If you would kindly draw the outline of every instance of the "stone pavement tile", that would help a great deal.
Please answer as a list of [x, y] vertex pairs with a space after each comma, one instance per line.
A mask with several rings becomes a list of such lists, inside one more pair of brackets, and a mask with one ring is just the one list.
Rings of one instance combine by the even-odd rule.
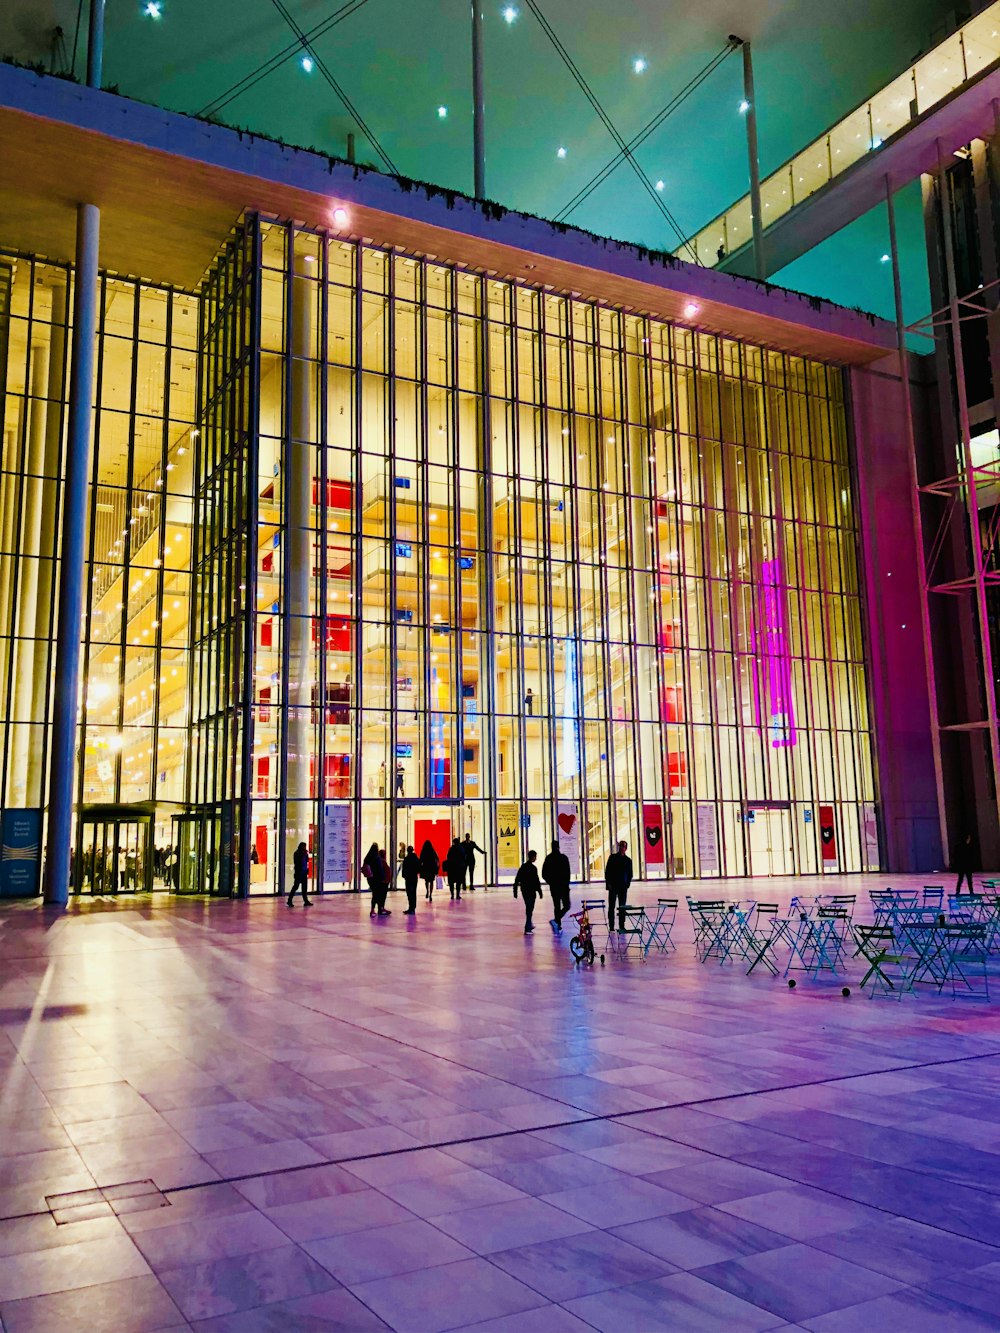
[[430, 1224], [420, 1219], [343, 1235], [304, 1243], [303, 1248], [341, 1283], [352, 1286], [376, 1279], [450, 1263], [474, 1257], [472, 1252]]
[[856, 1333], [864, 1329], [904, 1330], [908, 1333], [995, 1333], [998, 1326], [996, 1310], [986, 1313], [913, 1287], [820, 1316], [804, 1320], [804, 1327], [814, 1333]]
[[604, 1291], [566, 1302], [566, 1308], [601, 1333], [735, 1333], [759, 1333], [779, 1327], [783, 1322], [768, 1311], [758, 1307], [690, 1274], [682, 1273], [653, 1281]]
[[86, 1333], [156, 1333], [178, 1325], [181, 1317], [180, 1311], [154, 1276], [147, 1276], [90, 1285], [72, 1290], [0, 1303], [0, 1318], [6, 1333], [61, 1333], [68, 1329], [78, 1329]]
[[452, 1156], [436, 1148], [423, 1148], [413, 1151], [397, 1152], [344, 1165], [341, 1170], [369, 1185], [377, 1188], [403, 1180], [436, 1177], [463, 1169], [462, 1163]]
[[899, 1289], [903, 1285], [890, 1278], [812, 1249], [803, 1243], [789, 1246], [697, 1269], [695, 1275], [745, 1300], [752, 1302], [790, 1322], [798, 1322], [863, 1302]]
[[512, 1315], [469, 1324], [453, 1331], [453, 1333], [593, 1333], [593, 1326], [584, 1322], [559, 1305], [551, 1304]]
[[840, 1199], [828, 1193], [805, 1186], [793, 1186], [771, 1192], [758, 1194], [718, 1205], [722, 1211], [772, 1229], [796, 1240], [808, 1240], [817, 1235], [846, 1230], [881, 1220], [883, 1215], [861, 1204]]
[[136, 1213], [128, 1213], [122, 1216], [122, 1223], [128, 1232], [134, 1235], [151, 1228], [172, 1227], [184, 1222], [191, 1223], [203, 1218], [221, 1218], [230, 1214], [251, 1212], [253, 1206], [232, 1184], [217, 1182], [189, 1189], [176, 1190], [167, 1195], [168, 1208], [149, 1209]]
[[243, 1147], [235, 1149], [204, 1153], [204, 1159], [223, 1178], [232, 1179], [239, 1176], [252, 1175], [320, 1163], [322, 1159], [319, 1153], [299, 1139], [292, 1139], [282, 1141]]
[[[584, 1185], [542, 1196], [545, 1201], [593, 1225], [608, 1228], [689, 1209], [691, 1202], [688, 1197], [673, 1193], [639, 1177], [621, 1176], [615, 1181], [602, 1183], [594, 1188]], [[587, 1169], [582, 1166], [581, 1175], [585, 1178]]]
[[480, 1314], [489, 1313], [495, 1317], [510, 1316], [547, 1304], [543, 1297], [482, 1258], [476, 1258], [426, 1270], [373, 1281], [352, 1288], [357, 1297], [398, 1333], [438, 1333], [466, 1325]]
[[1000, 1260], [986, 1266], [964, 1270], [957, 1267], [949, 1273], [940, 1273], [918, 1284], [934, 1295], [939, 1296], [955, 1304], [961, 1304], [994, 1315], [1000, 1308]]
[[303, 1242], [414, 1220], [414, 1214], [375, 1189], [362, 1189], [352, 1193], [286, 1204], [266, 1210], [266, 1215], [294, 1241]]
[[328, 1133], [317, 1135], [303, 1134], [303, 1140], [327, 1161], [340, 1162], [419, 1146], [417, 1140], [396, 1126], [382, 1125], [368, 1128], [357, 1128], [337, 1133]]
[[518, 1200], [469, 1209], [432, 1218], [434, 1225], [479, 1254], [487, 1254], [521, 1245], [542, 1243], [591, 1229], [589, 1225], [565, 1211], [541, 1200], [526, 1197]]
[[350, 1292], [339, 1287], [318, 1294], [275, 1303], [199, 1321], [192, 1326], [196, 1333], [383, 1333], [389, 1327]]
[[497, 1162], [483, 1166], [483, 1170], [492, 1177], [519, 1191], [536, 1197], [578, 1187], [582, 1182], [599, 1191], [605, 1184], [627, 1179], [622, 1173], [609, 1166], [589, 1160], [581, 1154], [562, 1150], [548, 1144], [551, 1150], [548, 1156]]
[[270, 1249], [287, 1247], [288, 1236], [258, 1211], [248, 1211], [196, 1220], [185, 1219], [172, 1226], [153, 1227], [133, 1234], [133, 1240], [154, 1272]]
[[523, 1198], [526, 1194], [486, 1172], [461, 1168], [436, 1178], [405, 1179], [378, 1185], [380, 1192], [424, 1218], [494, 1203], [501, 1203]]
[[324, 1291], [339, 1285], [324, 1269], [295, 1245], [176, 1268], [159, 1274], [160, 1280], [190, 1322], [252, 1309], [257, 1306]]
[[707, 1204], [718, 1204], [787, 1187], [788, 1182], [775, 1175], [720, 1158], [705, 1155], [694, 1165], [660, 1171], [645, 1177], [667, 1189]]
[[366, 1182], [350, 1171], [337, 1165], [323, 1164], [274, 1174], [248, 1178], [235, 1182], [234, 1188], [248, 1201], [265, 1211], [288, 1204], [358, 1192], [367, 1188]]
[[561, 1302], [607, 1288], [624, 1286], [664, 1276], [676, 1271], [674, 1267], [610, 1234], [595, 1229], [572, 1236], [495, 1253], [490, 1256], [491, 1262], [554, 1302]]
[[0, 1258], [23, 1253], [33, 1253], [52, 1248], [77, 1245], [81, 1242], [121, 1234], [121, 1228], [114, 1218], [100, 1218], [76, 1224], [71, 1228], [57, 1225], [49, 1213], [39, 1214], [0, 1222]]
[[76, 1244], [20, 1253], [4, 1259], [0, 1267], [0, 1303], [133, 1277], [148, 1276], [150, 1269], [130, 1238], [119, 1228], [117, 1233], [81, 1241]]
[[786, 1236], [744, 1220], [733, 1218], [713, 1207], [705, 1206], [637, 1222], [615, 1228], [613, 1234], [655, 1255], [671, 1264], [673, 1268], [687, 1271], [710, 1264], [785, 1247], [792, 1243]]
[[938, 1278], [947, 1280], [955, 1273], [996, 1264], [1000, 1267], [1000, 1235], [992, 1239], [994, 1243], [986, 1244], [947, 1233], [923, 1224], [883, 1214], [860, 1226], [811, 1237], [809, 1243], [812, 1247], [913, 1285], [928, 1286]]

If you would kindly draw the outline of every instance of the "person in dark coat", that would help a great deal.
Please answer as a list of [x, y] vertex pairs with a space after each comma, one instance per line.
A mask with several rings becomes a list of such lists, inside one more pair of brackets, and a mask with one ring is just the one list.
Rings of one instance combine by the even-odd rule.
[[465, 853], [460, 841], [456, 836], [451, 843], [444, 865], [448, 881], [450, 896], [452, 900], [460, 900], [462, 886], [464, 881], [466, 866]]
[[401, 859], [400, 872], [404, 883], [407, 899], [407, 907], [403, 914], [415, 914], [416, 906], [416, 894], [417, 884], [421, 871], [421, 863], [412, 846], [407, 846], [405, 854]]
[[627, 843], [623, 840], [618, 842], [616, 851], [608, 859], [605, 872], [605, 879], [608, 896], [608, 927], [613, 930], [617, 903], [618, 931], [625, 930], [625, 912], [628, 889], [632, 881], [633, 869], [631, 858], [627, 857]]
[[370, 915], [386, 916], [392, 914], [385, 907], [385, 899], [388, 886], [387, 871], [384, 856], [374, 842], [366, 855], [363, 865], [363, 871], [368, 881], [371, 891], [371, 904]]
[[287, 906], [292, 907], [295, 893], [301, 889], [304, 907], [312, 905], [307, 893], [310, 864], [310, 860], [307, 846], [305, 842], [300, 842], [293, 854], [293, 885], [287, 900]]
[[543, 895], [536, 863], [537, 852], [530, 850], [526, 861], [522, 864], [515, 878], [513, 892], [516, 900], [519, 889], [523, 899], [525, 908], [525, 917], [524, 934], [532, 933], [533, 929], [532, 918], [536, 900]]
[[432, 901], [434, 884], [440, 867], [439, 857], [430, 840], [424, 842], [419, 858], [420, 870], [420, 877], [425, 881], [427, 901]]
[[543, 863], [541, 872], [542, 878], [549, 886], [554, 908], [554, 916], [550, 922], [554, 932], [561, 933], [561, 921], [570, 909], [569, 887], [571, 876], [571, 867], [568, 857], [560, 851], [559, 841], [555, 839], [552, 843], [550, 852]]
[[[464, 857], [465, 874], [468, 880], [467, 888], [471, 891], [475, 891], [475, 887], [473, 882], [476, 864], [475, 855], [476, 851], [485, 856], [485, 849], [478, 846], [469, 833], [466, 833], [462, 845], [462, 850]], [[466, 882], [463, 877], [463, 887]]]
[[958, 877], [955, 891], [956, 895], [961, 894], [963, 881], [967, 881], [969, 893], [975, 893], [973, 874], [975, 861], [972, 834], [966, 833], [956, 848], [953, 860], [953, 867]]

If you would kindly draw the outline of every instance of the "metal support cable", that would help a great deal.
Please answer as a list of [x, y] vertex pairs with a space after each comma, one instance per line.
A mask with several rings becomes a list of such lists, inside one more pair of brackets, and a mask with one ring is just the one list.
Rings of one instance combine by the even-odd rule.
[[290, 28], [299, 38], [303, 50], [307, 53], [363, 133], [368, 139], [388, 171], [395, 175], [399, 174], [398, 170], [343, 88], [334, 76], [325, 62], [311, 45], [304, 31], [299, 25], [282, 0], [271, 0], [273, 4]]
[[575, 81], [614, 140], [619, 150], [662, 215], [673, 229], [681, 245], [687, 245], [697, 262], [696, 252], [686, 239], [675, 218], [641, 168], [624, 140], [581, 72], [543, 14], [536, 0], [525, 0], [529, 7]]
[[[302, 50], [303, 38], [300, 38], [269, 57], [195, 114], [202, 116], [210, 116], [216, 114], [237, 97], [251, 88], [278, 68], [288, 59]], [[362, 8], [369, 0], [347, 0], [349, 1], [303, 34], [307, 43], [314, 41]]]
[[[628, 143], [629, 151], [633, 150], [643, 144], [686, 99], [704, 83], [735, 48], [729, 42], [665, 105]], [[626, 160], [620, 151], [576, 194], [557, 216], [557, 222], [565, 219]]]

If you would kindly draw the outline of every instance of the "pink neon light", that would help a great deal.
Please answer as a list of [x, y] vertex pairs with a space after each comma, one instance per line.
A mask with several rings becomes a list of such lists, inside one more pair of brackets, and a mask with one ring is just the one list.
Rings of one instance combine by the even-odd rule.
[[[762, 562], [758, 590], [758, 622], [756, 639], [757, 671], [755, 675], [755, 702], [756, 724], [761, 734], [770, 736], [773, 749], [795, 746], [797, 738], [786, 617], [787, 592], [778, 560]], [[766, 687], [767, 715], [765, 719], [762, 706], [762, 684]]]

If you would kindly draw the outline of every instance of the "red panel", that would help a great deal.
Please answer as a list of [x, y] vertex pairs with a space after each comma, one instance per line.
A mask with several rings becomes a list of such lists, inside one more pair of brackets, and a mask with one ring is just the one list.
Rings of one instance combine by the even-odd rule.
[[643, 803], [643, 830], [646, 866], [662, 866], [665, 862], [665, 846], [663, 824], [663, 807], [657, 803]]
[[687, 785], [686, 768], [686, 757], [684, 753], [678, 752], [668, 752], [667, 759], [667, 768], [670, 790], [676, 790]]
[[830, 805], [820, 805], [819, 810], [819, 818], [822, 860], [826, 863], [837, 863], [837, 853], [834, 814], [834, 808]]
[[255, 840], [254, 844], [257, 852], [259, 864], [266, 866], [267, 862], [268, 840], [267, 829], [265, 825], [257, 825], [255, 828]]
[[257, 795], [265, 797], [269, 795], [269, 756], [264, 756], [257, 759]]
[[442, 866], [446, 858], [451, 845], [452, 838], [451, 823], [449, 819], [415, 819], [413, 827], [413, 845], [418, 857], [423, 846], [425, 840], [430, 840], [436, 851]]

